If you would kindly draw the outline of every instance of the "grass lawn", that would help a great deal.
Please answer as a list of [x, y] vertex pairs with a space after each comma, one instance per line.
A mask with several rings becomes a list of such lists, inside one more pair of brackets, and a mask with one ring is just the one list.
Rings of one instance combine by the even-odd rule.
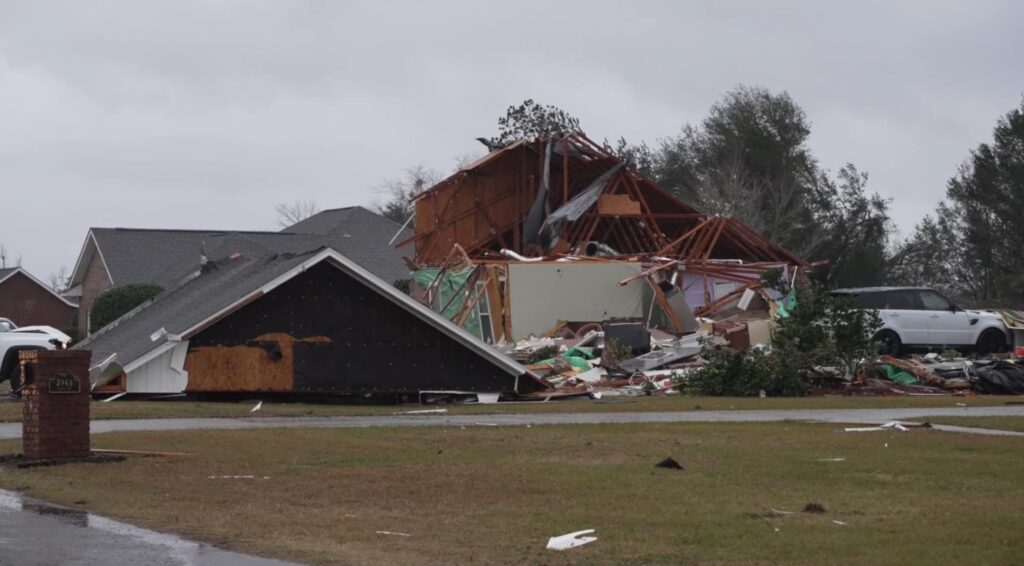
[[[92, 419], [170, 418], [193, 417], [235, 417], [347, 416], [388, 415], [403, 411], [438, 408], [446, 408], [452, 414], [503, 414], [516, 413], [690, 411], [699, 406], [702, 410], [883, 408], [912, 407], [952, 407], [960, 403], [970, 406], [1002, 405], [1009, 400], [1019, 400], [1019, 397], [997, 396], [951, 397], [851, 397], [745, 398], [697, 397], [679, 395], [629, 398], [616, 397], [598, 401], [584, 399], [529, 403], [486, 405], [381, 405], [367, 406], [265, 402], [258, 413], [249, 413], [256, 400], [240, 403], [177, 401], [138, 401], [116, 400], [109, 403], [93, 402], [91, 410]], [[21, 407], [18, 401], [0, 401], [0, 422], [17, 422], [21, 420]]]
[[[193, 453], [183, 457], [133, 457], [120, 464], [82, 464], [24, 470], [0, 470], [0, 486], [160, 530], [173, 532], [235, 550], [313, 563], [366, 564], [614, 564], [755, 563], [853, 564], [1019, 563], [1024, 537], [1019, 521], [1024, 502], [1024, 440], [917, 430], [909, 432], [843, 433], [830, 424], [779, 423], [771, 424], [662, 424], [404, 429], [291, 429], [103, 434], [94, 438], [95, 447]], [[543, 549], [549, 536], [595, 528], [598, 542], [562, 553]], [[687, 467], [684, 471], [660, 470], [653, 465], [670, 455]], [[800, 513], [809, 502], [824, 506], [825, 514]], [[3, 441], [0, 452], [16, 451], [17, 441]], [[261, 479], [210, 479], [220, 476], [253, 475]], [[411, 536], [384, 535], [375, 531], [403, 532]]]
[[914, 420], [918, 422], [927, 421], [936, 424], [942, 424], [978, 428], [983, 428], [1024, 432], [1024, 417], [968, 417], [946, 416], [936, 416], [934, 417], [924, 417]]

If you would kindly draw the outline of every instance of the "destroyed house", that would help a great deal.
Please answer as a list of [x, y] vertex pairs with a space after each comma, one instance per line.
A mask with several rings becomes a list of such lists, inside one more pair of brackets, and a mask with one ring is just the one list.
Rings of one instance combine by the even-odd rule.
[[233, 232], [221, 230], [140, 229], [134, 228], [91, 228], [87, 234], [70, 279], [69, 288], [62, 295], [80, 304], [78, 326], [83, 337], [88, 333], [90, 312], [96, 298], [104, 291], [112, 287], [133, 284], [151, 284], [166, 290], [176, 287], [193, 273], [198, 259], [203, 252], [205, 242], [228, 233], [245, 234], [254, 240], [275, 241], [300, 236], [317, 237], [322, 245], [330, 246], [389, 282], [408, 277], [409, 271], [390, 242], [402, 228], [390, 220], [359, 206], [322, 211], [279, 232]]
[[335, 250], [323, 247], [299, 251], [297, 243], [290, 249], [269, 249], [244, 235], [227, 235], [210, 244], [219, 250], [192, 279], [119, 319], [76, 347], [92, 350], [95, 367], [91, 375], [96, 391], [142, 393], [338, 395], [396, 395], [435, 391], [470, 393], [515, 394], [541, 390], [545, 385], [522, 367], [423, 306]]
[[676, 333], [692, 330], [692, 312], [713, 309], [739, 298], [746, 289], [757, 287], [766, 270], [779, 269], [787, 278], [808, 263], [734, 218], [700, 213], [579, 132], [529, 141], [521, 140], [493, 151], [414, 198], [415, 234], [396, 245], [410, 250], [416, 270], [412, 292], [418, 299], [488, 342], [517, 340], [548, 329], [558, 322], [592, 322], [614, 318], [638, 319]]

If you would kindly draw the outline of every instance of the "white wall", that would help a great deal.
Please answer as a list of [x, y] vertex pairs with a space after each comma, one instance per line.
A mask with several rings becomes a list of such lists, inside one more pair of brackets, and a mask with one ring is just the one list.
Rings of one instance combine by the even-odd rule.
[[546, 262], [542, 263], [509, 263], [509, 279], [512, 336], [517, 340], [532, 335], [544, 334], [560, 320], [598, 322], [615, 317], [646, 317], [643, 307], [644, 286], [649, 285], [643, 277], [622, 286], [618, 285], [619, 281], [642, 271], [640, 263], [573, 263]]
[[183, 342], [127, 373], [127, 393], [181, 393], [187, 385], [188, 374], [183, 368], [185, 354], [187, 353], [188, 342]]

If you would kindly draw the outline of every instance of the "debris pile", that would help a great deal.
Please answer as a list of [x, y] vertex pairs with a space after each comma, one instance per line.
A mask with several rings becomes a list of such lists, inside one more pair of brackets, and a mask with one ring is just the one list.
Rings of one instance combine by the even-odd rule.
[[819, 394], [838, 393], [860, 395], [968, 395], [977, 393], [1015, 395], [1024, 394], [1024, 364], [1013, 358], [970, 359], [962, 357], [945, 358], [935, 352], [923, 356], [915, 355], [904, 358], [886, 356], [864, 363], [857, 377], [853, 382], [832, 390], [818, 391]]

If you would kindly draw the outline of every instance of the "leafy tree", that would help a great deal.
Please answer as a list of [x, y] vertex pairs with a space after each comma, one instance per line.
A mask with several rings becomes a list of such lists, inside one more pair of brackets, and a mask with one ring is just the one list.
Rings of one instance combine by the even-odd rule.
[[157, 285], [139, 284], [133, 284], [109, 288], [97, 297], [90, 311], [90, 332], [95, 332], [142, 304], [159, 294], [163, 289]]
[[1024, 149], [1024, 99], [1021, 105], [999, 119], [994, 129], [992, 143], [982, 143], [974, 150], [947, 185], [947, 201], [939, 204], [934, 215], [924, 218], [908, 241], [894, 255], [893, 278], [899, 282], [931, 284], [941, 288], [962, 301], [980, 306], [1024, 306], [1024, 256], [1019, 249], [1024, 237]]
[[797, 253], [807, 254], [815, 239], [814, 198], [819, 175], [815, 161], [806, 143], [810, 132], [810, 124], [803, 110], [784, 92], [776, 94], [762, 88], [740, 86], [724, 95], [723, 100], [713, 105], [708, 116], [699, 127], [685, 126], [680, 136], [663, 141], [654, 166], [656, 181], [706, 212], [735, 216], [766, 236]]
[[530, 140], [555, 134], [572, 132], [581, 130], [579, 120], [565, 111], [555, 106], [537, 104], [533, 99], [528, 99], [517, 106], [509, 106], [505, 116], [498, 119], [499, 133], [489, 140], [491, 146], [501, 147], [520, 139], [526, 139]]
[[889, 201], [877, 194], [867, 194], [865, 187], [869, 176], [857, 170], [853, 164], [847, 164], [838, 173], [836, 179], [832, 179], [825, 173], [820, 174], [812, 207], [817, 225], [818, 239], [811, 247], [812, 257], [829, 259], [826, 269], [826, 281], [835, 287], [864, 286], [880, 283], [886, 278], [890, 235], [893, 231], [893, 226], [888, 210]]

